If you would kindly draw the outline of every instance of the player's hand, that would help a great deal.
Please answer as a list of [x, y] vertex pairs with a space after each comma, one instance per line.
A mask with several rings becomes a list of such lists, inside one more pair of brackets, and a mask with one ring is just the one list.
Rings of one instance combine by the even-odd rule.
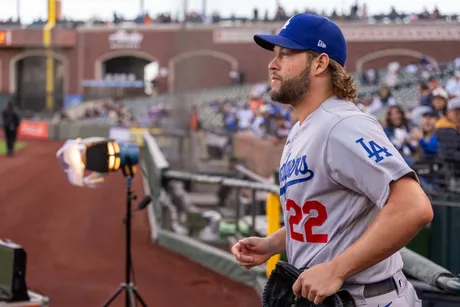
[[344, 279], [336, 274], [334, 269], [330, 263], [325, 263], [316, 265], [304, 271], [297, 279], [293, 286], [293, 291], [297, 298], [303, 297], [316, 304], [321, 304], [326, 297], [333, 295], [339, 291], [343, 284]]
[[239, 241], [232, 247], [231, 251], [240, 265], [244, 267], [249, 270], [254, 267], [262, 264], [269, 260], [273, 253], [268, 240], [264, 238], [256, 237], [249, 237], [243, 239]]

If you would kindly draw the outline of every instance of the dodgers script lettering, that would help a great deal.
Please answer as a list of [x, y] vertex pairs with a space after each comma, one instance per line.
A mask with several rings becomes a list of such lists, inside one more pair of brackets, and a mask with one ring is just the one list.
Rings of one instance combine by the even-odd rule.
[[297, 184], [311, 180], [314, 176], [314, 172], [308, 168], [307, 159], [306, 155], [304, 155], [290, 159], [291, 154], [289, 154], [287, 158], [285, 163], [281, 166], [280, 171], [280, 186], [281, 184], [280, 193], [281, 196], [285, 194], [288, 187]]

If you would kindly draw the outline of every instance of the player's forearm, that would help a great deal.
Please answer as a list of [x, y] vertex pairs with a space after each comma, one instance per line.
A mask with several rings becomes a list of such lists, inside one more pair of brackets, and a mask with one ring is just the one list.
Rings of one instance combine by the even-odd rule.
[[266, 238], [269, 242], [269, 244], [272, 250], [274, 255], [284, 252], [286, 248], [286, 231], [285, 227], [283, 227], [279, 229], [279, 230], [268, 236]]
[[408, 198], [405, 203], [387, 203], [374, 221], [363, 235], [351, 246], [331, 262], [337, 274], [345, 280], [354, 275], [374, 265], [387, 258], [399, 250], [411, 241], [424, 226], [431, 221], [432, 217], [431, 206], [428, 201], [428, 206], [413, 205], [413, 201], [425, 201], [416, 197], [411, 202]]

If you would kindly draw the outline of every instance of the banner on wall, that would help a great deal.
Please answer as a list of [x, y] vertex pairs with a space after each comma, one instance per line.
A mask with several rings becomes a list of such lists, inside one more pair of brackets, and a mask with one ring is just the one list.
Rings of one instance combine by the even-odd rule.
[[48, 139], [49, 133], [49, 127], [47, 122], [41, 121], [22, 120], [19, 127], [18, 134], [18, 138], [21, 139], [35, 139], [39, 140]]

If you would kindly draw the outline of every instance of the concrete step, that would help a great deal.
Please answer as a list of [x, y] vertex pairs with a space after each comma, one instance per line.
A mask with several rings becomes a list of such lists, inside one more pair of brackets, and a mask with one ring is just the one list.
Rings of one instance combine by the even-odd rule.
[[193, 204], [194, 204], [199, 207], [216, 207], [218, 204], [218, 199], [216, 195], [214, 194], [208, 193], [192, 192], [188, 194], [188, 195]]

